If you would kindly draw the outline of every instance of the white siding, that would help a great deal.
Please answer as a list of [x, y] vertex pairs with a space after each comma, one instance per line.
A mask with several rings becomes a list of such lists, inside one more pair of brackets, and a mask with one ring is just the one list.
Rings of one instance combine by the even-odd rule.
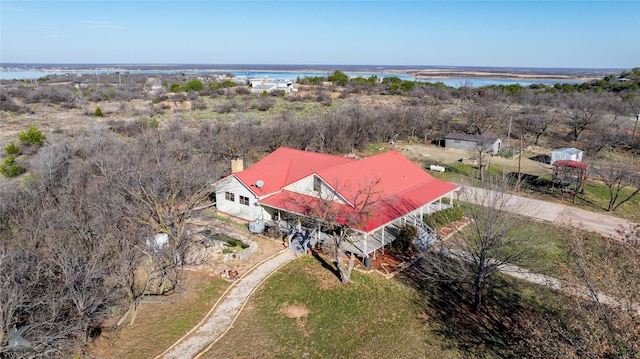
[[498, 139], [490, 145], [483, 146], [483, 144], [475, 141], [471, 141], [451, 139], [445, 139], [445, 148], [450, 148], [471, 151], [479, 151], [481, 148], [486, 147], [486, 150], [483, 152], [490, 153], [495, 156], [499, 152], [502, 140]]
[[317, 192], [313, 191], [314, 175], [311, 175], [289, 185], [285, 187], [285, 189], [294, 192], [312, 196], [317, 196]]
[[311, 175], [289, 185], [285, 187], [286, 190], [311, 196], [320, 197], [327, 200], [332, 200], [339, 203], [346, 204], [346, 202], [329, 186], [322, 180], [320, 194], [314, 190], [314, 179], [315, 175]]
[[[256, 205], [257, 199], [254, 194], [247, 189], [236, 177], [230, 176], [217, 184], [216, 189], [216, 206], [218, 210], [227, 214], [250, 221], [256, 220], [261, 218], [262, 210], [260, 206]], [[240, 203], [240, 195], [249, 198], [249, 206]], [[226, 199], [226, 192], [232, 193], [234, 196], [234, 200], [230, 201]]]
[[575, 148], [562, 148], [552, 152], [550, 164], [553, 164], [557, 160], [571, 160], [579, 162], [582, 162], [583, 155], [583, 151]]

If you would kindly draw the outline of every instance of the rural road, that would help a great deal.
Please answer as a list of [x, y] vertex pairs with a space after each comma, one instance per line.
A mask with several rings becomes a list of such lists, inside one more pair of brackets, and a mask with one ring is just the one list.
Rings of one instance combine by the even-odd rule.
[[201, 323], [156, 358], [174, 359], [193, 358], [200, 353], [207, 350], [209, 346], [216, 342], [229, 329], [244, 306], [249, 297], [262, 282], [284, 265], [297, 257], [293, 251], [284, 250], [256, 265], [233, 284], [221, 297]]
[[[560, 225], [570, 226], [588, 231], [596, 232], [611, 238], [622, 240], [623, 238], [618, 231], [622, 229], [631, 227], [632, 223], [627, 220], [611, 216], [604, 214], [596, 213], [560, 204], [549, 202], [513, 195], [509, 195], [510, 197], [506, 206], [506, 210], [511, 210], [537, 219], [551, 222]], [[491, 191], [483, 189], [468, 186], [464, 186], [458, 195], [458, 200], [462, 200], [477, 204], [484, 191], [495, 193]]]

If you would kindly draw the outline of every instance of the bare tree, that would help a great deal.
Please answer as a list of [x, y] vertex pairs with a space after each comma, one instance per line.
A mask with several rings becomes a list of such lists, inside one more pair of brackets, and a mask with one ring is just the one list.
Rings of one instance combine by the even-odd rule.
[[520, 217], [521, 213], [526, 213], [523, 205], [506, 192], [508, 185], [505, 178], [486, 182], [485, 189], [465, 187], [459, 197], [466, 218], [470, 220], [469, 225], [462, 229], [455, 229], [453, 237], [439, 244], [435, 251], [429, 258], [432, 262], [433, 273], [442, 276], [447, 280], [458, 282], [469, 288], [473, 296], [473, 307], [477, 312], [483, 304], [483, 298], [492, 282], [492, 275], [508, 264], [515, 264], [531, 255], [537, 234], [532, 226], [526, 226], [528, 219]]
[[491, 156], [493, 155], [493, 146], [496, 141], [497, 140], [495, 136], [487, 135], [486, 134], [477, 137], [477, 141], [469, 151], [470, 156], [476, 161], [478, 169], [478, 175], [480, 180], [484, 182], [485, 176], [485, 171], [490, 165]]
[[577, 93], [570, 96], [564, 105], [564, 113], [567, 115], [566, 122], [570, 129], [570, 136], [571, 140], [578, 141], [583, 132], [597, 123], [601, 120], [603, 113], [602, 103], [591, 96], [584, 94]]
[[508, 105], [504, 107], [491, 98], [486, 96], [477, 96], [469, 100], [464, 100], [461, 104], [461, 110], [462, 116], [466, 121], [468, 128], [465, 132], [470, 134], [483, 135], [488, 132], [495, 131], [495, 128], [500, 125], [504, 118]]
[[640, 170], [633, 159], [617, 159], [608, 158], [604, 159], [600, 159], [592, 168], [595, 176], [604, 182], [608, 190], [609, 199], [607, 210], [613, 212], [625, 203], [640, 194]]
[[[0, 346], [4, 351], [8, 327], [30, 325], [24, 336], [33, 346], [39, 356], [64, 356], [70, 348], [83, 344], [107, 314], [107, 307], [129, 307], [121, 318], [134, 322], [138, 304], [145, 295], [166, 293], [176, 286], [177, 270], [188, 263], [185, 255], [190, 243], [186, 231], [186, 223], [195, 206], [206, 197], [208, 180], [220, 177], [220, 168], [207, 152], [193, 145], [198, 142], [192, 133], [171, 126], [167, 131], [144, 129], [134, 137], [122, 138], [104, 130], [93, 129], [81, 134], [72, 141], [53, 137], [31, 160], [31, 177], [20, 186], [8, 182], [0, 191]], [[167, 243], [156, 243], [153, 238], [160, 233], [168, 238]]]
[[544, 106], [549, 101], [548, 97], [540, 95], [534, 95], [529, 97], [529, 102], [524, 107], [521, 114], [515, 118], [516, 125], [520, 128], [520, 132], [532, 135], [535, 139], [533, 144], [538, 145], [540, 137], [545, 133], [550, 125], [554, 123], [556, 119], [555, 111], [547, 112]]
[[298, 209], [302, 215], [312, 219], [318, 230], [329, 234], [331, 238], [331, 246], [333, 250], [341, 282], [345, 284], [351, 283], [350, 275], [354, 266], [355, 254], [349, 252], [349, 262], [346, 266], [344, 262], [345, 252], [345, 245], [351, 241], [351, 237], [357, 230], [372, 214], [372, 207], [381, 196], [380, 179], [376, 178], [372, 180], [364, 179], [358, 183], [351, 183], [337, 178], [331, 185], [322, 184], [318, 189], [317, 196], [305, 196], [292, 193], [288, 201], [291, 206]]
[[[190, 243], [186, 233], [187, 222], [194, 208], [205, 200], [209, 192], [206, 184], [209, 179], [215, 178], [215, 166], [210, 166], [204, 157], [192, 155], [189, 148], [190, 136], [182, 137], [180, 129], [173, 129], [167, 132], [145, 131], [124, 154], [115, 150], [93, 157], [93, 167], [97, 170], [94, 181], [102, 183], [111, 191], [112, 197], [109, 203], [122, 209], [120, 225], [130, 230], [136, 228], [143, 229], [132, 235], [138, 238], [137, 243], [120, 242], [121, 283], [131, 303], [130, 307], [123, 317], [131, 314], [130, 322], [134, 322], [138, 303], [145, 294], [163, 294], [173, 288], [176, 282], [176, 270], [185, 265], [185, 254]], [[159, 234], [165, 234], [169, 238], [166, 247], [159, 248], [149, 247], [148, 240]], [[114, 152], [123, 156], [113, 156]]]

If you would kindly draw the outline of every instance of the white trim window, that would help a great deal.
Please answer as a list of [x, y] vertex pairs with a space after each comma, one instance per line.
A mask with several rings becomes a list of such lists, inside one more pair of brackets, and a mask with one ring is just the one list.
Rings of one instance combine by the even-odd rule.
[[249, 206], [250, 202], [250, 201], [249, 197], [243, 196], [244, 195], [239, 195], [239, 203], [246, 206]]
[[225, 192], [225, 199], [232, 202], [235, 202], [235, 194], [230, 192]]

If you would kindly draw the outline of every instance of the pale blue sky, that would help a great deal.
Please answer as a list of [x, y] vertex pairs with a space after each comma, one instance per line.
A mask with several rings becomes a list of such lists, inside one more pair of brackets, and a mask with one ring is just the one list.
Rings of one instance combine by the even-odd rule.
[[0, 62], [52, 63], [185, 64], [341, 64], [530, 67], [623, 68], [640, 67], [640, 1], [303, 1], [12, 1], [0, 0]]

